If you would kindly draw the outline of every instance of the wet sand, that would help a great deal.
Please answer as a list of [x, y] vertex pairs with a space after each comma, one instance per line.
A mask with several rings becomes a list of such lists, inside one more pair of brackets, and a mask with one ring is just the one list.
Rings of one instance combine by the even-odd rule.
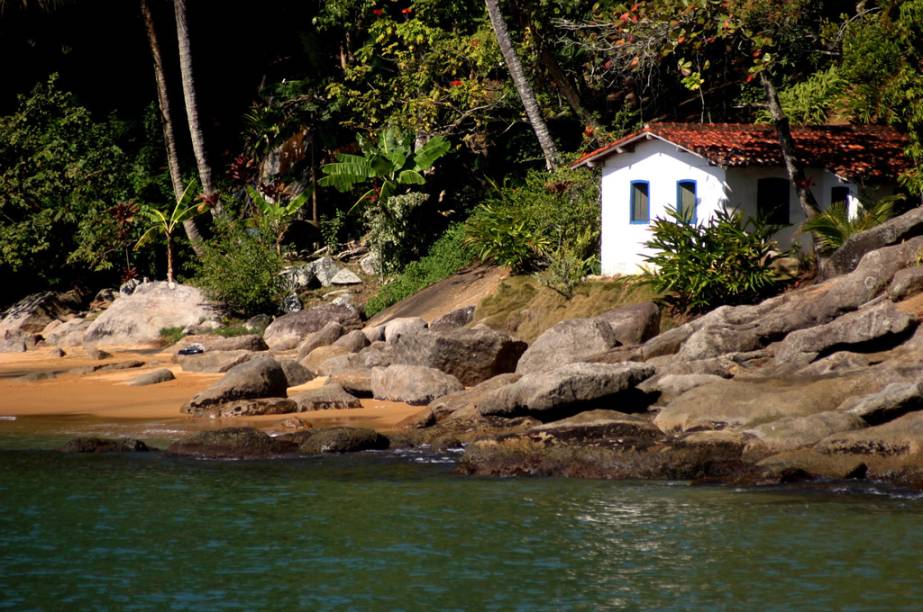
[[[152, 347], [127, 347], [112, 351], [113, 357], [101, 361], [92, 359], [80, 348], [64, 349], [68, 354], [62, 358], [53, 356], [50, 348], [23, 353], [0, 353], [0, 436], [119, 435], [156, 438], [162, 440], [176, 439], [190, 432], [223, 427], [250, 425], [269, 430], [282, 430], [281, 422], [294, 416], [314, 426], [347, 425], [369, 427], [382, 431], [393, 431], [400, 421], [419, 412], [420, 408], [401, 403], [376, 400], [363, 400], [361, 409], [317, 411], [285, 415], [215, 419], [187, 416], [179, 412], [180, 407], [195, 394], [222, 376], [217, 374], [188, 373], [171, 361], [171, 353]], [[161, 384], [138, 387], [128, 386], [128, 381], [151, 369], [168, 367], [177, 378]], [[69, 371], [89, 365], [125, 362], [131, 360], [145, 361], [145, 367], [80, 375]], [[22, 380], [24, 374], [63, 372], [54, 378], [36, 381]], [[291, 388], [289, 394], [324, 383], [324, 379], [317, 379], [305, 385]]]

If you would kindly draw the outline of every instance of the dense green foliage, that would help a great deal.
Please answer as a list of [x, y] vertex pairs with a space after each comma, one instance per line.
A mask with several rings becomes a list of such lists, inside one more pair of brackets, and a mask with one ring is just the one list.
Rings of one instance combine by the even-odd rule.
[[[277, 274], [286, 259], [301, 259], [326, 243], [334, 252], [358, 240], [377, 254], [383, 281], [398, 274], [369, 307], [373, 311], [410, 288], [424, 285], [471, 255], [535, 275], [540, 283], [569, 298], [582, 277], [598, 269], [599, 177], [588, 171], [540, 172], [544, 160], [481, 0], [333, 0], [299, 5], [274, 37], [262, 39], [249, 61], [227, 67], [225, 53], [209, 49], [226, 35], [221, 27], [191, 29], [197, 65], [252, 73], [256, 79], [214, 80], [200, 90], [204, 115], [220, 106], [222, 119], [206, 123], [209, 146], [216, 186], [225, 215], [197, 217], [205, 242], [202, 257], [193, 254], [174, 221], [165, 237], [177, 241], [177, 270], [195, 268], [200, 282], [239, 311], [276, 310], [281, 293]], [[763, 78], [778, 88], [783, 108], [793, 124], [840, 122], [890, 124], [907, 133], [913, 165], [901, 179], [912, 196], [923, 192], [923, 78], [923, 0], [873, 0], [854, 4], [822, 0], [666, 0], [574, 2], [563, 0], [501, 1], [500, 8], [540, 111], [563, 158], [598, 147], [650, 120], [703, 121], [769, 121]], [[166, 168], [160, 115], [125, 105], [116, 86], [99, 93], [114, 100], [93, 114], [44, 70], [29, 82], [39, 85], [0, 121], [0, 281], [27, 287], [114, 283], [119, 275], [163, 276], [170, 268], [159, 244], [132, 250], [153, 211], [192, 210], [192, 200], [179, 210]], [[747, 281], [729, 280], [734, 290], [693, 290], [709, 297], [688, 299], [684, 307], [699, 308], [716, 300], [745, 300], [765, 287], [756, 271]], [[818, 219], [811, 228], [831, 245], [878, 214], [849, 223], [838, 209]], [[746, 243], [729, 217], [705, 233], [730, 241], [728, 257]], [[167, 52], [168, 97], [180, 108], [175, 60]], [[192, 176], [189, 133], [177, 134], [182, 170]], [[433, 254], [462, 239], [465, 245], [444, 264], [435, 263]], [[228, 20], [286, 14], [271, 7], [256, 7]], [[158, 29], [173, 20], [170, 9], [152, 5]], [[134, 118], [128, 122], [105, 116], [116, 108]], [[227, 122], [231, 101], [240, 120]], [[146, 56], [136, 72], [151, 70]], [[447, 227], [459, 226], [434, 243]]]
[[521, 185], [505, 186], [477, 208], [466, 224], [466, 242], [482, 260], [508, 266], [516, 273], [531, 272], [547, 268], [550, 263], [567, 259], [567, 266], [575, 266], [582, 269], [591, 267], [597, 253], [600, 229], [599, 210], [599, 181], [596, 174], [585, 169], [573, 170], [562, 169], [550, 174], [539, 171], [531, 172]]
[[670, 210], [670, 218], [657, 218], [652, 223], [652, 238], [645, 244], [656, 251], [645, 258], [649, 266], [644, 278], [674, 306], [683, 311], [700, 312], [719, 305], [748, 303], [766, 295], [776, 285], [778, 278], [771, 265], [777, 255], [778, 246], [770, 237], [779, 229], [756, 220], [745, 221], [738, 211], [721, 210], [707, 223], [694, 224]]
[[128, 266], [129, 251], [139, 235], [131, 223], [137, 211], [136, 199], [163, 196], [149, 169], [144, 169], [143, 148], [134, 160], [121, 146], [127, 139], [124, 126], [113, 118], [99, 122], [68, 93], [60, 90], [53, 75], [48, 81], [37, 85], [30, 95], [20, 97], [18, 111], [0, 119], [0, 271], [41, 278], [50, 285], [59, 285], [81, 275], [81, 269], [105, 270], [119, 264]]
[[453, 274], [471, 263], [475, 257], [471, 250], [464, 244], [464, 229], [460, 226], [452, 226], [432, 246], [427, 254], [417, 261], [411, 263], [389, 283], [381, 287], [378, 293], [369, 300], [365, 307], [365, 314], [370, 317], [393, 304]]
[[280, 274], [283, 267], [283, 260], [274, 250], [272, 237], [260, 234], [258, 230], [244, 227], [239, 223], [227, 222], [218, 226], [216, 236], [206, 244], [204, 255], [198, 263], [193, 282], [203, 288], [212, 298], [226, 303], [233, 312], [243, 315], [252, 315], [277, 310], [285, 291]]

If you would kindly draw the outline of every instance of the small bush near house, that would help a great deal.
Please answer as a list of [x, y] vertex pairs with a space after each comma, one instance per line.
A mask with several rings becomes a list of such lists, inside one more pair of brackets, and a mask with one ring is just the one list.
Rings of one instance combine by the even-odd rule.
[[206, 243], [204, 255], [198, 265], [194, 283], [202, 288], [211, 298], [225, 303], [232, 312], [246, 316], [262, 313], [271, 313], [277, 311], [284, 293], [284, 287], [279, 274], [283, 267], [283, 261], [274, 248], [272, 240], [268, 239], [253, 228], [248, 229], [237, 223], [227, 222], [219, 227], [215, 236]]
[[464, 227], [457, 225], [449, 228], [432, 246], [426, 256], [406, 266], [402, 272], [391, 282], [380, 289], [365, 305], [365, 314], [370, 317], [393, 304], [451, 275], [472, 262], [475, 258], [474, 253], [464, 244]]
[[165, 347], [173, 345], [181, 339], [185, 335], [182, 327], [169, 327], [160, 329], [159, 334], [160, 344]]
[[822, 254], [829, 254], [842, 246], [849, 237], [859, 232], [867, 230], [888, 220], [893, 216], [895, 197], [881, 199], [874, 203], [860, 205], [857, 216], [853, 218], [849, 218], [847, 207], [842, 204], [835, 204], [826, 210], [802, 223], [802, 230], [813, 234]]
[[572, 277], [583, 275], [597, 253], [600, 232], [599, 183], [595, 173], [584, 170], [561, 169], [551, 173], [540, 171], [530, 172], [522, 186], [505, 187], [494, 197], [480, 205], [466, 223], [466, 242], [480, 259], [511, 267], [513, 273], [534, 272], [553, 267], [556, 271], [548, 282], [565, 286], [572, 284]]
[[655, 254], [645, 257], [649, 266], [644, 278], [657, 292], [665, 295], [664, 300], [680, 310], [688, 312], [700, 312], [720, 305], [752, 302], [772, 292], [780, 281], [771, 265], [781, 254], [771, 237], [779, 228], [759, 221], [749, 220], [745, 222], [739, 212], [720, 211], [706, 224], [695, 224], [679, 217], [675, 211], [669, 209], [669, 219], [658, 218], [651, 224], [652, 238], [646, 243], [647, 247], [656, 250]]

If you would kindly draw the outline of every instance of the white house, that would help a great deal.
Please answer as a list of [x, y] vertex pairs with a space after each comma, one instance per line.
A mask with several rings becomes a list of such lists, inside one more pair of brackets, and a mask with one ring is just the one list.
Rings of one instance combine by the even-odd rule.
[[[658, 123], [585, 155], [573, 163], [572, 167], [602, 165], [601, 203], [602, 209], [601, 267], [604, 275], [636, 273], [643, 262], [652, 219], [667, 216], [667, 206], [680, 210], [692, 207], [695, 221], [707, 221], [721, 206], [742, 211], [748, 218], [758, 215], [785, 227], [776, 237], [785, 248], [797, 242], [807, 247], [810, 238], [797, 231], [804, 218], [796, 192], [783, 166], [778, 138], [773, 127], [744, 124], [706, 124]], [[894, 192], [897, 176], [908, 164], [903, 152], [907, 140], [889, 127], [841, 125], [791, 129], [813, 195], [823, 210], [835, 202], [845, 202], [851, 215], [855, 215], [860, 201], [873, 200]]]

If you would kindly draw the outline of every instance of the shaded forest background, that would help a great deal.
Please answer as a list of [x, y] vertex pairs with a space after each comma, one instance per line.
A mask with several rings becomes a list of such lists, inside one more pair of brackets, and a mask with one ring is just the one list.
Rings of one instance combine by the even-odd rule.
[[[382, 275], [396, 274], [426, 255], [442, 239], [471, 254], [531, 272], [559, 266], [565, 275], [591, 271], [598, 233], [594, 235], [594, 179], [548, 169], [652, 121], [774, 121], [767, 104], [767, 82], [778, 91], [787, 120], [793, 123], [859, 122], [892, 124], [910, 135], [910, 156], [923, 159], [923, 84], [919, 79], [923, 54], [923, 1], [808, 2], [803, 0], [660, 0], [636, 3], [547, 0], [496, 3], [554, 148], [550, 154], [511, 71], [482, 0], [333, 0], [329, 2], [189, 3], [186, 8], [199, 116], [216, 193], [203, 189], [186, 123], [174, 3], [151, 0], [150, 6], [161, 47], [183, 180], [193, 192], [182, 204], [201, 229], [205, 241], [199, 249], [175, 231], [178, 278], [208, 278], [228, 255], [250, 252], [263, 276], [324, 243], [337, 247], [364, 238], [379, 246]], [[0, 17], [0, 80], [0, 306], [37, 289], [98, 288], [136, 276], [164, 277], [164, 243], [136, 246], [146, 228], [143, 207], [179, 214], [177, 189], [168, 172], [150, 48], [138, 1], [5, 2]], [[346, 183], [329, 180], [331, 164], [362, 158], [371, 164]], [[426, 167], [410, 168], [413, 153], [438, 138], [449, 143]], [[393, 172], [393, 195], [380, 162], [406, 147]], [[923, 192], [918, 168], [902, 177], [909, 194]], [[262, 307], [277, 301], [279, 288], [268, 281]], [[419, 182], [402, 182], [408, 168], [420, 174]], [[256, 233], [262, 246], [240, 248]], [[300, 196], [299, 207], [281, 210]]]

